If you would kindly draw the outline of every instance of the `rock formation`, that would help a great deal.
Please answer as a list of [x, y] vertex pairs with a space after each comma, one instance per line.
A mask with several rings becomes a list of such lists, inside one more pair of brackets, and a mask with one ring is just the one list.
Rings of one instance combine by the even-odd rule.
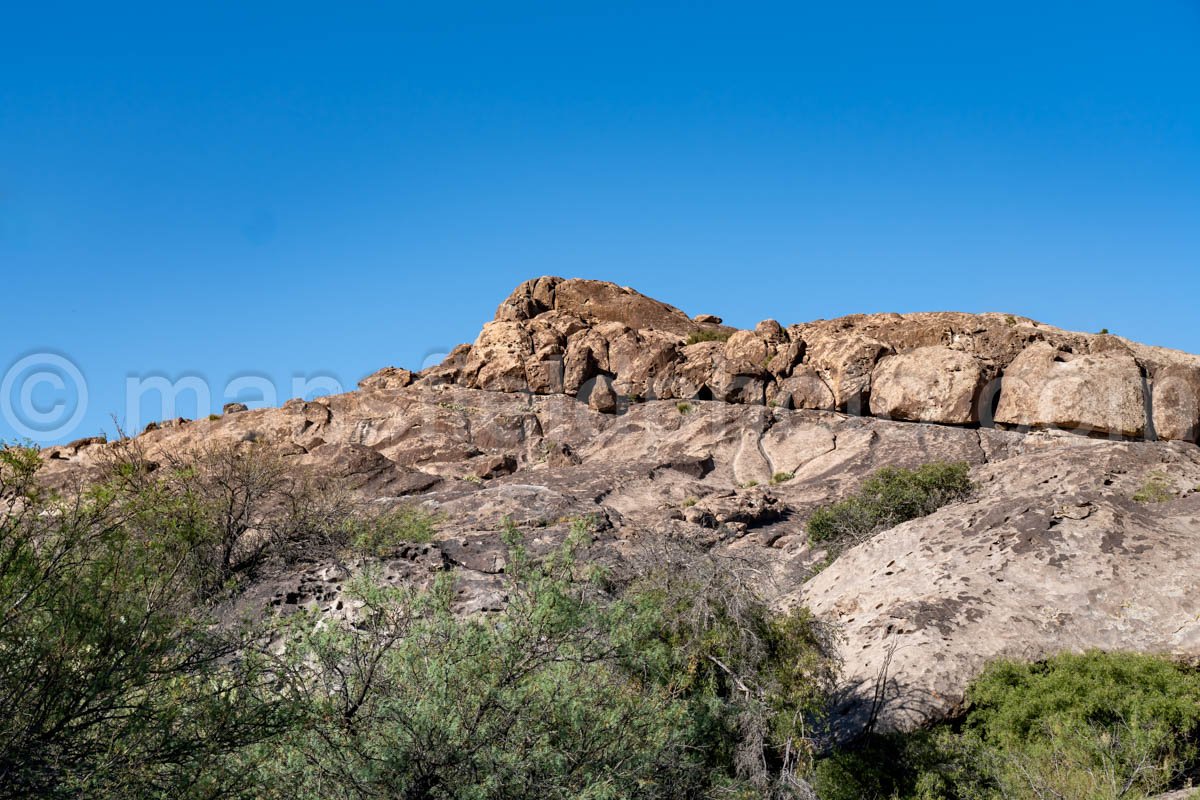
[[[1110, 336], [1073, 333], [1005, 314], [884, 314], [784, 325], [770, 320], [736, 331], [709, 314], [694, 316], [609, 283], [541, 277], [518, 286], [471, 345], [457, 348], [441, 364], [416, 374], [392, 366], [364, 379], [357, 391], [271, 409], [233, 409], [216, 419], [155, 425], [139, 438], [148, 458], [214, 442], [258, 441], [295, 465], [346, 478], [361, 493], [379, 504], [419, 503], [439, 513], [436, 541], [403, 551], [386, 564], [389, 580], [447, 567], [460, 570], [460, 607], [467, 612], [501, 608], [504, 553], [498, 533], [509, 518], [538, 543], [560, 538], [573, 516], [598, 519], [597, 545], [627, 553], [646, 532], [680, 537], [764, 563], [764, 587], [782, 605], [805, 604], [840, 630], [847, 691], [841, 724], [861, 723], [879, 681], [883, 681], [882, 727], [906, 728], [954, 713], [966, 686], [988, 660], [1002, 655], [1033, 658], [1084, 647], [1146, 650], [1200, 659], [1200, 549], [1194, 545], [1200, 530], [1200, 358]], [[807, 543], [803, 525], [814, 508], [842, 498], [875, 470], [886, 465], [914, 466], [934, 460], [967, 461], [978, 489], [973, 498], [886, 531], [844, 553], [822, 570], [826, 552]], [[335, 608], [344, 566], [320, 562], [256, 586], [248, 601]], [[69, 482], [95, 469], [111, 444], [93, 438], [46, 450], [47, 480]], [[1138, 488], [1152, 479], [1169, 487], [1167, 502], [1137, 503]]]

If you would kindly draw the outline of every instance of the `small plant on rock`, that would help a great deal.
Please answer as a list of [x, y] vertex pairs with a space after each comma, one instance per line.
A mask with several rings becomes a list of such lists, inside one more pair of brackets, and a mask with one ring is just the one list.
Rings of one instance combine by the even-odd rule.
[[717, 331], [703, 330], [694, 332], [687, 338], [685, 346], [705, 342], [719, 341], [722, 342], [726, 341], [731, 337], [731, 332], [721, 331]]
[[1142, 485], [1132, 496], [1133, 500], [1140, 503], [1160, 503], [1173, 499], [1175, 495], [1169, 484], [1167, 475], [1161, 471], [1156, 470], [1150, 474]]
[[773, 474], [770, 480], [771, 485], [776, 485], [792, 480], [795, 476], [793, 472], [781, 471]]
[[950, 503], [966, 498], [973, 490], [967, 462], [934, 462], [915, 469], [889, 467], [879, 470], [866, 480], [857, 492], [838, 503], [820, 508], [809, 518], [806, 528], [810, 543], [826, 542], [842, 544], [864, 540], [873, 534], [909, 520], [925, 516]]
[[356, 530], [351, 540], [351, 549], [359, 555], [383, 557], [407, 543], [426, 543], [432, 541], [435, 532], [436, 516], [430, 512], [417, 506], [400, 506], [373, 517], [355, 523]]

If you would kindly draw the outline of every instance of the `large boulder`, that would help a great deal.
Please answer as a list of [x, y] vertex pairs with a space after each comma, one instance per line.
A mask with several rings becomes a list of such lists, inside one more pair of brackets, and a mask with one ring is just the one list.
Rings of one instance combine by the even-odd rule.
[[464, 372], [464, 382], [468, 387], [503, 392], [515, 392], [528, 390], [526, 363], [533, 354], [533, 341], [526, 326], [514, 321], [494, 321], [485, 324], [470, 352]]
[[870, 409], [873, 416], [910, 421], [952, 424], [966, 424], [979, 422], [976, 399], [984, 381], [984, 375], [976, 359], [965, 353], [940, 346], [930, 346], [883, 358], [874, 369], [871, 382]]
[[1004, 371], [1000, 398], [995, 417], [996, 423], [1021, 428], [1054, 428], [1086, 433], [1109, 434], [1130, 437], [1143, 437], [1146, 429], [1146, 412], [1141, 371], [1135, 359], [1127, 351], [1115, 350], [1092, 355], [1077, 355], [1060, 350], [1046, 342], [1036, 342], [1025, 349]]
[[825, 380], [810, 365], [798, 365], [789, 376], [773, 383], [768, 387], [767, 400], [770, 404], [789, 409], [834, 410], [837, 406], [834, 394]]
[[871, 377], [875, 366], [879, 359], [891, 351], [891, 347], [885, 343], [875, 339], [856, 336], [839, 336], [835, 334], [805, 340], [807, 347], [806, 362], [812, 366], [826, 383], [833, 394], [835, 407], [856, 414], [864, 413], [866, 400], [871, 390]]
[[636, 330], [649, 329], [669, 332], [684, 337], [701, 330], [720, 330], [719, 322], [693, 320], [677, 308], [645, 296], [629, 288], [605, 281], [543, 277], [523, 282], [497, 309], [496, 320], [523, 321], [552, 310], [577, 317], [590, 323], [618, 322]]
[[1196, 442], [1200, 423], [1200, 368], [1183, 364], [1168, 365], [1155, 371], [1152, 387], [1153, 424], [1156, 436], [1161, 439]]

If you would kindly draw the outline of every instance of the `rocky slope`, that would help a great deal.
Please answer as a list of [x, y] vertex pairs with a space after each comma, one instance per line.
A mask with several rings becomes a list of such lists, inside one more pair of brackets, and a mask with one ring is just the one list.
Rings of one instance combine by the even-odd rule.
[[[599, 545], [616, 554], [634, 552], [649, 533], [666, 533], [763, 563], [764, 588], [782, 605], [804, 603], [838, 628], [847, 686], [840, 722], [849, 730], [871, 717], [877, 686], [884, 688], [874, 713], [883, 727], [908, 728], [955, 712], [967, 684], [987, 660], [1001, 655], [1035, 658], [1068, 648], [1137, 649], [1199, 658], [1200, 493], [1200, 358], [1103, 335], [1076, 334], [1012, 316], [941, 313], [859, 316], [785, 326], [769, 320], [740, 332], [608, 283], [543, 277], [520, 285], [475, 340], [422, 374], [390, 367], [364, 379], [355, 392], [207, 420], [158, 424], [139, 438], [150, 456], [216, 442], [258, 440], [298, 465], [342, 476], [379, 504], [420, 503], [439, 512], [439, 535], [433, 544], [412, 546], [387, 563], [389, 578], [402, 581], [447, 567], [460, 569], [460, 604], [465, 612], [501, 606], [504, 553], [498, 533], [506, 516], [527, 531], [535, 545], [559, 538], [572, 517], [594, 515]], [[804, 523], [814, 508], [842, 497], [885, 464], [912, 466], [935, 460], [967, 460], [979, 489], [971, 499], [881, 533], [818, 570], [826, 555], [805, 540]], [[255, 587], [250, 602], [339, 607], [340, 586], [352, 564], [316, 563]], [[44, 452], [51, 481], [73, 480], [95, 468], [109, 444], [86, 440]], [[1140, 503], [1133, 498], [1149, 480], [1166, 487], [1166, 502]]]

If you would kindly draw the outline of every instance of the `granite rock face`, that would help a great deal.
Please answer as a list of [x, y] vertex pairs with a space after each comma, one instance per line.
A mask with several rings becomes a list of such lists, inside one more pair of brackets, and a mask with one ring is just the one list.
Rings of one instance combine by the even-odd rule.
[[[696, 317], [612, 284], [544, 278], [521, 284], [471, 346], [457, 347], [442, 364], [417, 374], [391, 367], [364, 380], [355, 392], [199, 420], [155, 424], [138, 438], [150, 462], [197, 447], [248, 442], [270, 449], [294, 468], [339, 477], [373, 504], [418, 504], [438, 513], [436, 541], [400, 551], [384, 563], [386, 580], [418, 582], [443, 569], [458, 575], [458, 609], [468, 614], [504, 607], [502, 531], [508, 519], [523, 529], [534, 552], [562, 539], [574, 517], [595, 519], [595, 547], [620, 558], [654, 535], [677, 537], [761, 563], [765, 591], [781, 606], [805, 604], [838, 629], [846, 690], [838, 720], [847, 732], [861, 725], [882, 680], [881, 726], [904, 730], [955, 713], [967, 686], [988, 660], [1001, 656], [1032, 658], [1089, 647], [1142, 650], [1200, 659], [1200, 547], [1200, 449], [1195, 445], [1200, 389], [1200, 358], [1107, 336], [1070, 333], [1015, 317], [945, 313], [858, 316], [785, 326], [770, 320], [737, 332], [710, 315]], [[884, 466], [915, 466], [936, 460], [968, 462], [978, 491], [969, 499], [881, 533], [821, 568], [827, 553], [805, 540], [805, 522], [814, 509], [849, 495], [870, 473]], [[338, 614], [348, 565], [321, 562], [262, 580], [242, 601], [264, 607], [312, 607]], [[46, 481], [63, 485], [97, 474], [112, 444], [98, 437], [44, 450]], [[1167, 502], [1143, 503], [1133, 499], [1150, 479], [1168, 487]]]
[[578, 395], [599, 376], [607, 376], [618, 396], [637, 399], [717, 400], [738, 404], [838, 410], [857, 415], [954, 425], [997, 424], [1019, 429], [1065, 429], [1096, 436], [1196, 441], [1200, 426], [1200, 357], [1139, 344], [1106, 334], [1073, 333], [1009, 315], [935, 313], [859, 315], [787, 326], [768, 319], [747, 330], [733, 330], [710, 314], [690, 318], [680, 310], [607, 282], [541, 278], [522, 284], [501, 306], [470, 348], [453, 380], [463, 386], [491, 391]]
[[977, 360], [968, 354], [941, 346], [930, 346], [883, 358], [876, 366], [872, 376], [871, 412], [874, 416], [912, 421], [957, 424], [978, 423], [977, 397], [984, 384], [983, 372]]

